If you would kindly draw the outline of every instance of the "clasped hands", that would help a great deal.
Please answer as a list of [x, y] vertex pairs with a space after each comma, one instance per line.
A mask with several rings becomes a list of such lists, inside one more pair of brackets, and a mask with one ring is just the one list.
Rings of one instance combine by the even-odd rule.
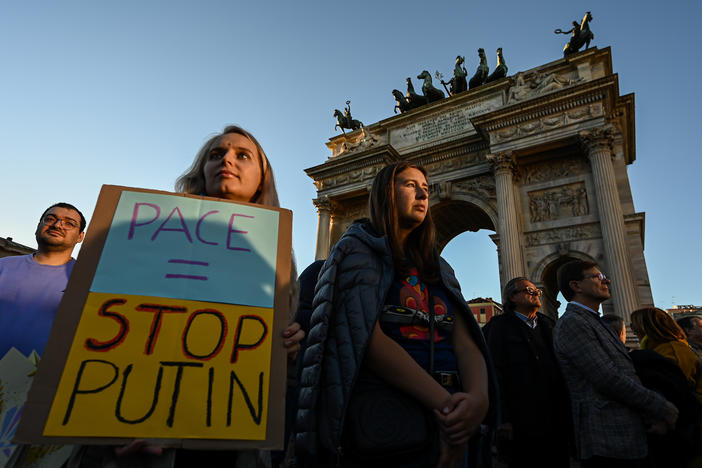
[[460, 466], [464, 456], [467, 442], [474, 433], [478, 431], [488, 409], [488, 399], [470, 393], [458, 392], [450, 396], [440, 411], [435, 409], [434, 413], [439, 426], [441, 435], [440, 439], [441, 445], [440, 459], [437, 468], [451, 468]]

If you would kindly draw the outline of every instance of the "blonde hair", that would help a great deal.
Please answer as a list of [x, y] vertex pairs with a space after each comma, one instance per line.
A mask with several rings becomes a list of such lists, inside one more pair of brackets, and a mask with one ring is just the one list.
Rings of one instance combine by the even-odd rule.
[[[212, 149], [217, 145], [222, 137], [227, 134], [238, 134], [247, 138], [256, 146], [259, 157], [259, 165], [262, 175], [257, 190], [248, 202], [266, 206], [280, 208], [279, 200], [272, 168], [260, 144], [253, 135], [241, 127], [234, 125], [228, 125], [221, 133], [209, 138], [197, 153], [195, 159], [186, 172], [175, 181], [175, 192], [199, 195], [207, 195], [204, 174], [204, 166]], [[291, 265], [291, 285], [290, 310], [291, 318], [295, 314], [297, 306], [299, 290], [297, 282], [297, 270], [293, 253]]]
[[252, 134], [237, 125], [231, 125], [224, 128], [222, 132], [208, 139], [198, 152], [190, 168], [176, 180], [175, 187], [176, 192], [200, 195], [207, 194], [204, 173], [204, 166], [212, 149], [217, 145], [222, 137], [227, 134], [238, 134], [247, 138], [256, 146], [259, 157], [259, 165], [262, 175], [257, 190], [248, 202], [273, 207], [280, 207], [272, 168], [260, 144]]

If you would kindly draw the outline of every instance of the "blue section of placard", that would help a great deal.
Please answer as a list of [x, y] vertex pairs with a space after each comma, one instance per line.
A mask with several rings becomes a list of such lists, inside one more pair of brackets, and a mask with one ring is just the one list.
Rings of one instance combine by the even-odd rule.
[[227, 202], [188, 198], [180, 196], [128, 191], [123, 191], [120, 197], [90, 291], [196, 300], [261, 307], [274, 307], [274, 298], [279, 219], [278, 211]]

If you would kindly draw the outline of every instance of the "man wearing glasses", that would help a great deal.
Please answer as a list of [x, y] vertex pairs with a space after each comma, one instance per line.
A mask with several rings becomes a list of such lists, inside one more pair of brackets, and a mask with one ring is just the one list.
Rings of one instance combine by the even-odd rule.
[[86, 222], [84, 216], [72, 205], [65, 203], [57, 203], [48, 208], [41, 217], [35, 233], [38, 249], [36, 253], [29, 255], [0, 258], [0, 359], [13, 347], [28, 358], [34, 351], [42, 355], [55, 314], [73, 268], [75, 261], [71, 256], [75, 245], [83, 240]]
[[541, 291], [525, 277], [511, 279], [505, 286], [502, 294], [503, 314], [493, 317], [483, 329], [494, 363], [498, 377], [502, 412], [502, 424], [498, 427], [497, 445], [500, 458], [508, 463], [509, 467], [561, 467], [566, 468], [570, 466], [569, 448], [570, 424], [569, 407], [566, 388], [559, 371], [552, 345], [553, 319], [538, 312], [541, 306]]
[[562, 265], [557, 272], [558, 287], [568, 303], [565, 313], [558, 321], [554, 330], [554, 349], [571, 397], [576, 444], [582, 468], [601, 467], [643, 467], [647, 453], [646, 430], [662, 433], [673, 428], [677, 419], [678, 409], [659, 394], [644, 387], [637, 376], [626, 348], [620, 339], [602, 320], [599, 313], [599, 305], [610, 297], [609, 280], [593, 262], [575, 260]]

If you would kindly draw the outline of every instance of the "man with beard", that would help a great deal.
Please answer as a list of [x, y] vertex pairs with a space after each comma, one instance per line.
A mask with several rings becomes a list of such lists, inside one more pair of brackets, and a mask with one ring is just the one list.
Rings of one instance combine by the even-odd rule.
[[568, 468], [570, 464], [569, 447], [571, 430], [567, 394], [553, 351], [552, 337], [554, 322], [551, 318], [540, 313], [542, 291], [525, 277], [518, 277], [511, 280], [505, 285], [502, 296], [504, 312], [492, 318], [483, 329], [499, 380], [500, 399], [502, 411], [502, 422], [498, 428], [497, 443], [500, 458], [506, 460], [510, 468], [521, 467]]
[[0, 359], [13, 347], [27, 357], [34, 351], [40, 355], [43, 353], [52, 323], [75, 262], [71, 255], [76, 244], [83, 240], [86, 222], [84, 217], [78, 209], [67, 203], [57, 203], [48, 208], [42, 215], [35, 233], [38, 249], [36, 253], [29, 255], [0, 258]]
[[561, 266], [557, 273], [558, 288], [568, 302], [565, 314], [557, 321], [554, 331], [554, 349], [571, 397], [573, 422], [578, 453], [583, 468], [602, 467], [644, 467], [647, 453], [646, 430], [664, 433], [674, 428], [678, 413], [677, 408], [658, 393], [644, 387], [637, 376], [628, 351], [618, 336], [602, 321], [599, 311], [600, 304], [610, 298], [609, 281], [594, 262], [574, 260]]

